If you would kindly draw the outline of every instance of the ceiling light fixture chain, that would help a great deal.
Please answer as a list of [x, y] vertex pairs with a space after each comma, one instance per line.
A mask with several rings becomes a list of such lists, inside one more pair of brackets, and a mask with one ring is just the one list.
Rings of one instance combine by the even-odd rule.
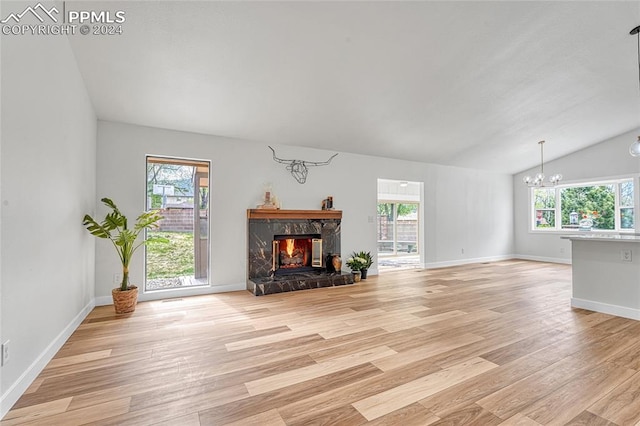
[[638, 59], [637, 57], [638, 63], [638, 88], [640, 93], [640, 26], [638, 26], [631, 30], [630, 35], [637, 35], [637, 49]]
[[524, 183], [531, 187], [538, 187], [553, 186], [559, 183], [563, 176], [560, 174], [555, 174], [549, 177], [549, 184], [545, 184], [544, 165], [544, 156], [543, 149], [545, 141], [543, 140], [537, 143], [540, 145], [540, 161], [541, 163], [540, 168], [540, 172], [533, 177], [529, 176], [525, 176], [523, 179]]
[[[638, 65], [638, 89], [640, 94], [640, 26], [637, 26], [630, 31], [630, 35], [637, 35], [637, 43]], [[630, 155], [636, 157], [640, 157], [640, 136], [638, 136], [638, 140], [634, 142], [630, 145], [629, 150]]]

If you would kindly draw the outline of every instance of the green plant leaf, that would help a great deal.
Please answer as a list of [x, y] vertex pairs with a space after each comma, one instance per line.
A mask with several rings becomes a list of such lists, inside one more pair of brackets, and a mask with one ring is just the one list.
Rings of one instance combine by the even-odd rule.
[[147, 211], [138, 216], [134, 229], [139, 230], [146, 229], [144, 228], [153, 229], [158, 228], [159, 224], [158, 223], [163, 217], [156, 211]]
[[88, 231], [93, 235], [100, 238], [111, 238], [111, 235], [108, 229], [103, 226], [97, 222], [90, 216], [88, 214], [83, 217], [83, 225], [85, 225]]
[[126, 229], [121, 231], [117, 237], [115, 238], [115, 242], [118, 246], [122, 246], [123, 247], [127, 244], [132, 244], [137, 238], [138, 234], [132, 230], [126, 230]]
[[105, 229], [112, 230], [119, 228], [126, 228], [126, 219], [118, 212], [114, 211], [107, 214], [102, 224]]
[[118, 215], [122, 215], [117, 207], [114, 202], [110, 199], [106, 197], [105, 197], [100, 200], [108, 207], [111, 208], [114, 213], [115, 211]]

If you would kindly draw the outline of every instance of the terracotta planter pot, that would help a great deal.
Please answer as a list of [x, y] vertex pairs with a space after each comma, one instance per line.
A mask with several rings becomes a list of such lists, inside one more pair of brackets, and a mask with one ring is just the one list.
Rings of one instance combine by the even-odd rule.
[[130, 286], [127, 291], [121, 291], [119, 287], [112, 290], [112, 296], [115, 310], [116, 314], [129, 313], [134, 312], [136, 307], [138, 294], [138, 288], [135, 286]]

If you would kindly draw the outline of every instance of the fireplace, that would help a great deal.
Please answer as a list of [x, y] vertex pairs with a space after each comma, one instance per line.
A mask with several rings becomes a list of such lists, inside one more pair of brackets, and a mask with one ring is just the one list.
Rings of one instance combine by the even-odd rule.
[[253, 209], [247, 211], [248, 226], [247, 289], [256, 296], [298, 290], [354, 284], [353, 275], [339, 271], [328, 271], [325, 263], [327, 254], [340, 254], [340, 233], [342, 212], [338, 210], [285, 210]]
[[272, 269], [277, 275], [310, 271], [315, 268], [322, 268], [322, 241], [320, 234], [308, 234], [304, 235], [275, 235], [272, 244]]

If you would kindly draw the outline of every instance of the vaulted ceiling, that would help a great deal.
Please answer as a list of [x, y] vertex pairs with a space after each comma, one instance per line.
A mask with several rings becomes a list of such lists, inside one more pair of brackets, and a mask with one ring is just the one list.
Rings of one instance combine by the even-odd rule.
[[545, 139], [545, 159], [552, 159], [640, 127], [637, 39], [628, 32], [640, 23], [640, 2], [504, 2], [319, 2], [207, 2], [185, 1], [100, 2], [72, 3], [76, 9], [126, 11], [122, 36], [70, 36], [74, 53], [99, 119], [245, 139], [272, 144], [285, 144], [513, 173], [538, 165], [540, 140]]

